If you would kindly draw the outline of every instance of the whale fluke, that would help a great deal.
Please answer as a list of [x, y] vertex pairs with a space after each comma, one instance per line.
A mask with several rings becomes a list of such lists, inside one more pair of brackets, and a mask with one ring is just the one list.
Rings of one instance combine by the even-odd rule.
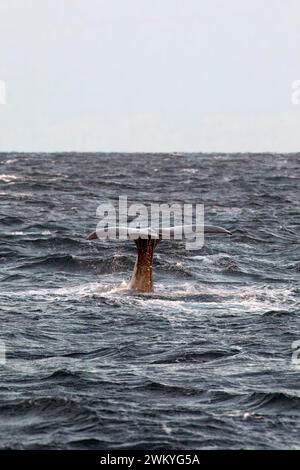
[[[180, 229], [182, 234], [184, 229], [190, 229], [194, 226], [176, 226], [161, 229], [157, 232], [151, 228], [135, 229], [124, 227], [112, 227], [108, 229], [93, 232], [86, 238], [89, 240], [94, 240], [104, 235], [107, 238], [115, 238], [117, 234], [131, 240], [133, 240], [137, 248], [137, 256], [129, 287], [139, 292], [148, 293], [153, 291], [153, 261], [154, 251], [159, 242], [166, 236], [168, 238], [174, 236]], [[201, 232], [205, 234], [216, 235], [231, 235], [231, 232], [221, 227], [209, 225], [205, 225], [203, 231], [203, 227], [196, 228], [196, 232]]]

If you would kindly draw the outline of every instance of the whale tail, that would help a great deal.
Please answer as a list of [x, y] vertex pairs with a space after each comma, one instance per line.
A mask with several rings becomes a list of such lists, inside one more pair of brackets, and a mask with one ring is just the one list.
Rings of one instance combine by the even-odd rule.
[[[154, 251], [159, 242], [162, 240], [164, 233], [163, 231], [156, 232], [151, 229], [130, 229], [126, 230], [121, 227], [118, 230], [119, 235], [126, 233], [127, 238], [133, 240], [137, 248], [137, 256], [129, 287], [130, 288], [143, 293], [148, 293], [153, 291], [153, 261]], [[204, 232], [211, 235], [215, 234], [232, 235], [229, 231], [221, 227], [207, 225], [200, 229]], [[97, 236], [103, 234], [96, 231], [90, 234], [87, 238], [89, 240], [94, 240], [101, 237]], [[173, 228], [166, 229], [172, 236], [179, 227], [171, 227]], [[116, 228], [113, 228], [110, 233], [116, 235]]]

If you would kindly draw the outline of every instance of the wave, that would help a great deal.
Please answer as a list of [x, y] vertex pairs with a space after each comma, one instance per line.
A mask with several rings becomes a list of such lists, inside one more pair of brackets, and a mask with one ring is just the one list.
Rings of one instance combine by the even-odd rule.
[[24, 219], [20, 218], [20, 217], [4, 215], [5, 216], [0, 216], [0, 223], [4, 225], [22, 225], [24, 221]]
[[296, 392], [294, 393], [290, 391], [280, 392], [282, 391], [271, 391], [263, 393], [259, 392], [255, 392], [246, 396], [241, 397], [239, 402], [239, 406], [244, 405], [242, 406], [252, 411], [258, 411], [263, 412], [268, 414], [273, 413], [279, 414], [284, 411], [285, 413], [288, 412], [293, 414], [300, 415], [300, 393]]
[[17, 429], [21, 425], [24, 425], [27, 421], [28, 425], [32, 419], [41, 423], [45, 423], [45, 427], [49, 429], [53, 425], [57, 425], [67, 419], [71, 419], [77, 421], [93, 418], [96, 414], [81, 402], [72, 399], [52, 396], [45, 396], [47, 397], [35, 398], [29, 398], [25, 400], [7, 400], [5, 405], [0, 405], [0, 411], [2, 418], [2, 425], [8, 421], [13, 420]]
[[198, 352], [194, 351], [188, 351], [168, 353], [162, 356], [161, 358], [153, 360], [151, 363], [154, 364], [170, 364], [181, 363], [188, 364], [201, 363], [213, 361], [234, 356], [240, 352], [240, 350], [219, 350], [215, 350]]
[[0, 174], [0, 182], [9, 183], [11, 183], [17, 180], [18, 180], [18, 176], [17, 176], [13, 174]]
[[237, 262], [234, 258], [226, 254], [220, 253], [215, 255], [196, 255], [188, 258], [194, 265], [197, 263], [201, 269], [207, 271], [207, 269], [211, 270], [215, 270], [216, 267], [219, 272], [230, 273], [243, 273], [242, 269], [239, 266]]
[[27, 261], [15, 268], [19, 269], [32, 270], [36, 269], [41, 270], [47, 270], [51, 269], [64, 271], [67, 272], [92, 272], [95, 274], [99, 274], [120, 272], [127, 271], [129, 267], [132, 268], [134, 263], [130, 256], [122, 255], [117, 255], [104, 258], [96, 259], [81, 258], [76, 256], [63, 254], [55, 254], [38, 258], [33, 261]]

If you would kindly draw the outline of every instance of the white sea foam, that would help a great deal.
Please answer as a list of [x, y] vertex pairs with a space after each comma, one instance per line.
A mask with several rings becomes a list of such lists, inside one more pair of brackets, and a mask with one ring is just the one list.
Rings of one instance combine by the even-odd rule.
[[14, 181], [18, 179], [18, 177], [16, 175], [2, 174], [0, 176], [0, 181], [2, 181], [6, 183], [9, 183]]
[[156, 283], [155, 294], [141, 294], [133, 292], [128, 289], [128, 280], [115, 281], [95, 282], [57, 288], [41, 289], [13, 292], [6, 292], [6, 296], [13, 297], [39, 298], [45, 300], [61, 299], [61, 301], [78, 300], [88, 298], [117, 300], [125, 303], [139, 305], [140, 309], [158, 308], [162, 310], [172, 310], [176, 320], [176, 312], [186, 313], [201, 314], [197, 306], [217, 309], [219, 311], [223, 309], [237, 315], [247, 312], [260, 314], [268, 310], [278, 311], [299, 305], [299, 302], [290, 287], [267, 286], [228, 286], [224, 287], [203, 285], [188, 282], [183, 284], [168, 286], [163, 283]]

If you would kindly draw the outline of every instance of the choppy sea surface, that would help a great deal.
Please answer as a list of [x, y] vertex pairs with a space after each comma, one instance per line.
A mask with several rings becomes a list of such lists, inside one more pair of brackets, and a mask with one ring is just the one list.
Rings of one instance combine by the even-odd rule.
[[[1, 154], [0, 159], [0, 290], [0, 448], [5, 449], [242, 449], [300, 449], [300, 368], [292, 344], [300, 338], [300, 261], [299, 252], [300, 198], [300, 154], [72, 154]], [[204, 249], [187, 251], [183, 242], [162, 241], [155, 252], [154, 267], [155, 293], [143, 295], [128, 291], [127, 286], [137, 253], [131, 241], [88, 241], [84, 238], [97, 224], [96, 208], [101, 202], [117, 201], [118, 195], [127, 195], [130, 202], [204, 203], [206, 223], [224, 226], [234, 234], [230, 237], [206, 238]]]

